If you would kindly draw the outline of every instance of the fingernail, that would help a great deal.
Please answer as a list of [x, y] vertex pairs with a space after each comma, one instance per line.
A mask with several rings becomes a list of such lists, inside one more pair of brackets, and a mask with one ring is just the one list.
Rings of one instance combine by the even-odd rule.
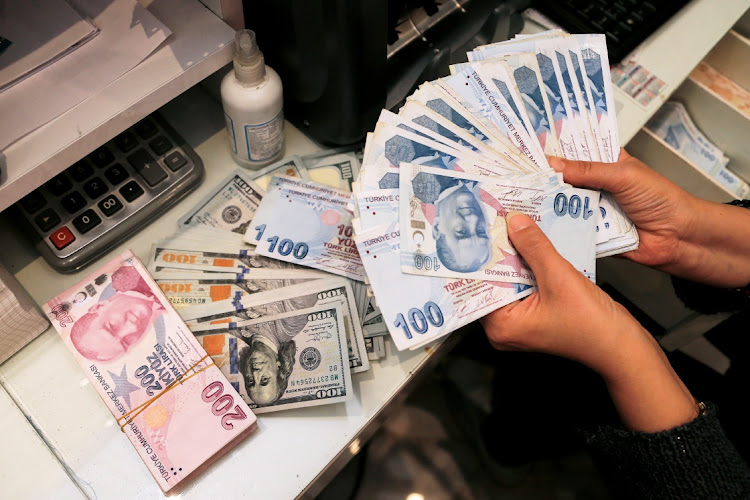
[[549, 157], [548, 162], [551, 168], [557, 172], [562, 172], [565, 166], [565, 164], [562, 158], [556, 157]]
[[510, 211], [506, 216], [506, 221], [510, 228], [514, 231], [518, 231], [523, 229], [529, 226], [531, 219], [520, 212], [516, 211]]

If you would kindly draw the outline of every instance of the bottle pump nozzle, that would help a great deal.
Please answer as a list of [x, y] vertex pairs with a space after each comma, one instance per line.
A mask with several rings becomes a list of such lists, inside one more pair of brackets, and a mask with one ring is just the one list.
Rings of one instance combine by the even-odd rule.
[[235, 38], [236, 51], [233, 63], [236, 77], [239, 82], [246, 85], [253, 85], [261, 82], [265, 77], [266, 72], [263, 55], [260, 51], [256, 41], [256, 36], [254, 32], [246, 29], [236, 31]]

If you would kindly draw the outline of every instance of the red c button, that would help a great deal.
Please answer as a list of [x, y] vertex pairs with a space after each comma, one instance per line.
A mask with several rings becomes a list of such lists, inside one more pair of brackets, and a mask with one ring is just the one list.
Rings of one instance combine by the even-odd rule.
[[65, 226], [62, 227], [50, 235], [49, 238], [58, 250], [63, 249], [75, 240], [75, 238], [71, 231]]

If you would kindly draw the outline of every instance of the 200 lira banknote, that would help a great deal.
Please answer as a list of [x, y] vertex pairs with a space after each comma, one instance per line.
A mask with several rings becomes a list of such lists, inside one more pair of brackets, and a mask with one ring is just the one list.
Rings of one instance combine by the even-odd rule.
[[47, 302], [43, 308], [93, 387], [102, 399], [163, 491], [170, 492], [196, 471], [235, 444], [255, 428], [256, 417], [186, 326], [132, 252], [127, 251], [100, 268], [73, 287]]

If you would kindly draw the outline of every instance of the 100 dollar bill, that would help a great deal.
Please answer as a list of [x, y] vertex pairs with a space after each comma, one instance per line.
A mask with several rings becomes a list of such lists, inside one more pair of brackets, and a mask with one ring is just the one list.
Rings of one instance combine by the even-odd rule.
[[364, 353], [364, 339], [351, 284], [346, 278], [331, 277], [237, 298], [184, 308], [179, 311], [181, 315], [193, 332], [199, 332], [218, 323], [259, 318], [325, 304], [339, 304], [342, 309], [342, 315], [347, 341], [349, 365], [353, 372], [357, 373], [369, 369], [369, 364]]
[[351, 378], [347, 354], [342, 311], [340, 305], [330, 304], [212, 328], [195, 333], [206, 351], [254, 412], [258, 413], [343, 402], [352, 396]]

